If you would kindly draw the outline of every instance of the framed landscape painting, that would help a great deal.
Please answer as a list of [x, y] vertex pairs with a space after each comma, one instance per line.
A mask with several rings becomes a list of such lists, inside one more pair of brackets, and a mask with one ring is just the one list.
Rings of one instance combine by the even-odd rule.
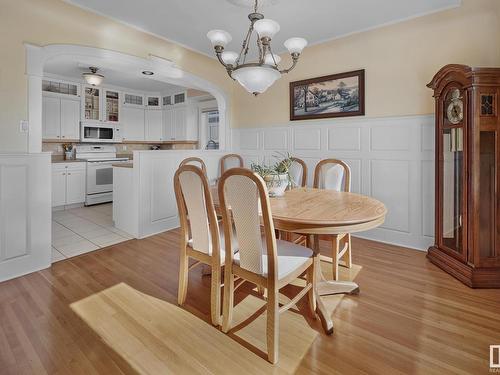
[[365, 70], [358, 70], [349, 72], [314, 78], [300, 81], [290, 82], [290, 120], [299, 120], [327, 118], [365, 115]]

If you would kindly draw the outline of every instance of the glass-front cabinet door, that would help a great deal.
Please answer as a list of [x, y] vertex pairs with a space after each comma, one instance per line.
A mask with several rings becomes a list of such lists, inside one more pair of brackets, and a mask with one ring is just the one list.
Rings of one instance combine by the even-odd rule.
[[443, 115], [443, 120], [440, 131], [440, 146], [439, 175], [440, 181], [438, 194], [440, 203], [439, 238], [440, 246], [458, 258], [465, 260], [466, 256], [466, 199], [465, 150], [466, 144], [466, 134], [463, 124], [463, 100], [458, 88], [450, 91], [444, 102]]
[[101, 121], [101, 89], [93, 86], [84, 86], [84, 92], [83, 97], [84, 105], [83, 120], [88, 121]]
[[105, 112], [105, 116], [104, 120], [107, 122], [116, 122], [116, 123], [120, 121], [119, 117], [119, 113], [120, 95], [118, 91], [112, 90], [104, 90]]

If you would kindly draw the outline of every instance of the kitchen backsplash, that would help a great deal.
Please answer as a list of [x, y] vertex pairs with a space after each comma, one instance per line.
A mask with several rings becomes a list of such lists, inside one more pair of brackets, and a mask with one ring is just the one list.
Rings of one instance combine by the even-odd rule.
[[[118, 154], [131, 154], [135, 151], [144, 150], [149, 150], [152, 145], [150, 144], [115, 144]], [[42, 152], [52, 152], [53, 155], [62, 155], [64, 154], [63, 150], [62, 145], [69, 142], [54, 143], [50, 142], [42, 142]], [[161, 145], [159, 149], [171, 149], [171, 145]], [[70, 143], [74, 146], [81, 144], [79, 143]]]

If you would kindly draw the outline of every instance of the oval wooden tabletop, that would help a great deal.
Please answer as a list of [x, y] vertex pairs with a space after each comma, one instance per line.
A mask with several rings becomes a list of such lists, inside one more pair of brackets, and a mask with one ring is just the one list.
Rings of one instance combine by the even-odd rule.
[[[286, 192], [284, 196], [272, 198], [270, 200], [273, 221], [285, 222], [289, 224], [297, 224], [309, 226], [326, 227], [349, 226], [372, 222], [380, 223], [384, 220], [387, 210], [384, 204], [373, 198], [355, 193], [339, 192], [331, 190], [308, 188], [298, 188]], [[212, 188], [212, 192], [215, 205], [218, 206], [217, 188]]]

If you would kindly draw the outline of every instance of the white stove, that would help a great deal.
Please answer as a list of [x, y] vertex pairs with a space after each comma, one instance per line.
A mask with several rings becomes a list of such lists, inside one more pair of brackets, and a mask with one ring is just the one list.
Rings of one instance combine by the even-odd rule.
[[80, 145], [76, 147], [76, 158], [86, 160], [87, 164], [86, 189], [86, 206], [102, 203], [111, 202], [113, 199], [113, 172], [112, 163], [128, 162], [129, 158], [120, 158], [116, 157], [116, 147], [111, 145]]

